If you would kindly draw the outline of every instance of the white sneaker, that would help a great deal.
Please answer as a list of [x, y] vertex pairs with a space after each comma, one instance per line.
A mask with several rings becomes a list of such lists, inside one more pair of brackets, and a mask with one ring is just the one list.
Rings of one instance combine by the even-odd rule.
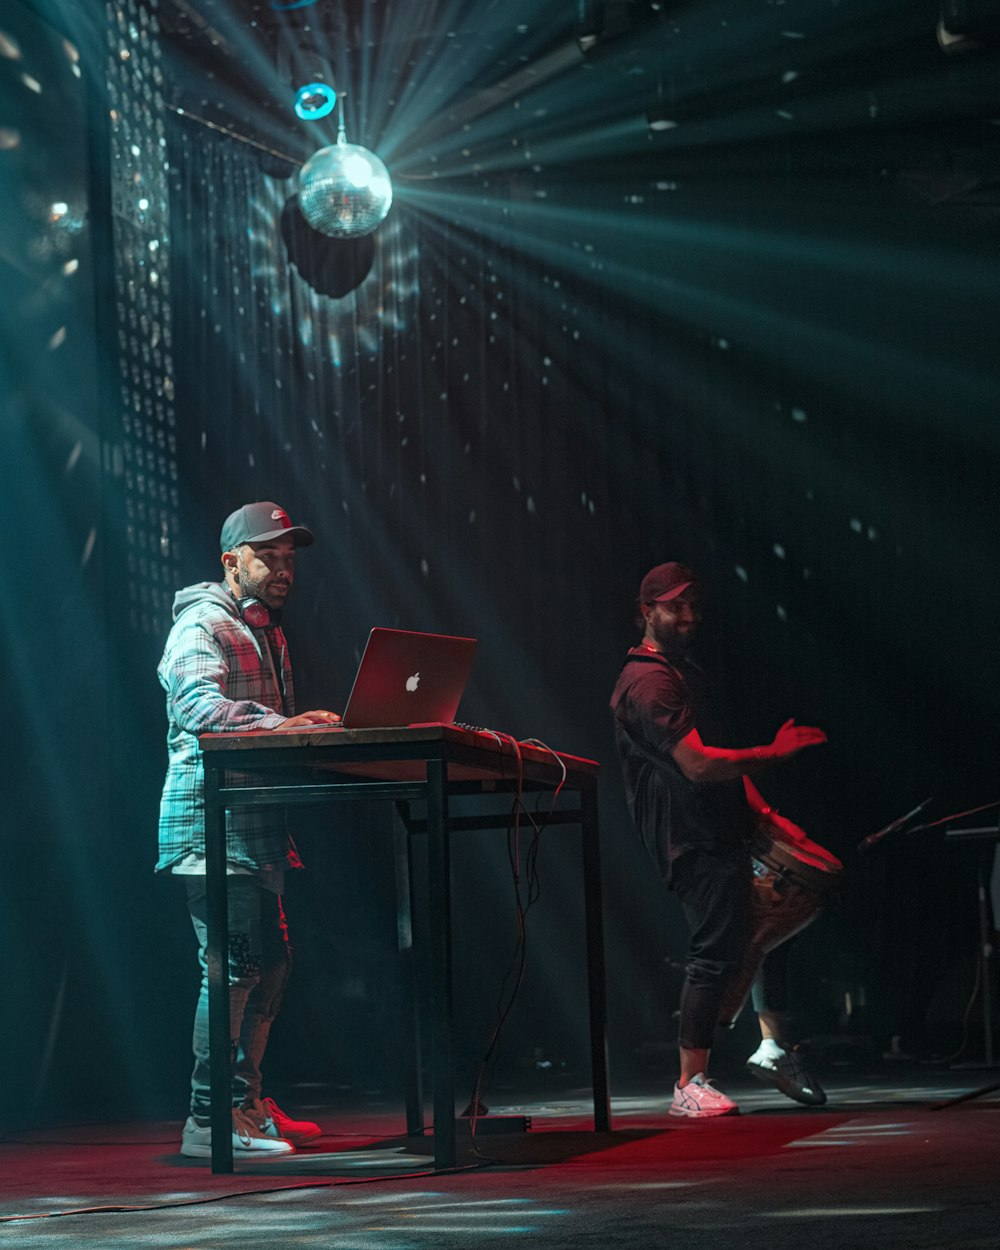
[[776, 1055], [761, 1047], [746, 1063], [747, 1069], [758, 1079], [773, 1086], [786, 1096], [804, 1105], [811, 1106], [823, 1106], [827, 1100], [825, 1092], [808, 1072], [797, 1047]]
[[[292, 1152], [294, 1148], [290, 1142], [273, 1136], [265, 1135], [243, 1109], [234, 1108], [232, 1114], [233, 1125], [232, 1146], [234, 1156], [264, 1155], [277, 1156]], [[193, 1117], [188, 1117], [183, 1129], [180, 1153], [186, 1157], [211, 1158], [211, 1127], [199, 1125]]]
[[684, 1086], [675, 1085], [673, 1100], [669, 1112], [670, 1117], [707, 1118], [739, 1114], [739, 1107], [700, 1072]]

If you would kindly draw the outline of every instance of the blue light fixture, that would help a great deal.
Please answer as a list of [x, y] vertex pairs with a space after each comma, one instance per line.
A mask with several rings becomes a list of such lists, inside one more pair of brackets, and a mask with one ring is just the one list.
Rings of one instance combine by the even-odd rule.
[[328, 116], [336, 106], [337, 94], [333, 87], [323, 82], [312, 82], [298, 88], [295, 96], [294, 111], [301, 120], [316, 121]]

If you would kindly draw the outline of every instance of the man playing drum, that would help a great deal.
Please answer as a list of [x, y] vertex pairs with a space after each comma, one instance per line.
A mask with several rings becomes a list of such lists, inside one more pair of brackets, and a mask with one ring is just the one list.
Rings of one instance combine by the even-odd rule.
[[[751, 942], [752, 870], [750, 843], [754, 820], [777, 825], [785, 839], [806, 839], [802, 831], [768, 807], [748, 777], [827, 740], [822, 730], [785, 721], [769, 744], [743, 748], [725, 748], [705, 743], [719, 740], [703, 672], [687, 652], [702, 617], [696, 575], [684, 565], [672, 562], [655, 566], [642, 580], [639, 596], [643, 640], [629, 652], [611, 698], [611, 704], [628, 805], [643, 842], [679, 901], [692, 932], [679, 1018], [680, 1073], [670, 1110], [672, 1116], [702, 1118], [738, 1113], [738, 1107], [707, 1076], [709, 1054], [727, 987], [742, 967]], [[781, 1031], [784, 1008], [784, 953], [779, 946], [753, 982], [753, 998], [763, 1037], [759, 1048], [747, 1063], [751, 1072], [801, 1103], [820, 1106], [826, 1096], [805, 1070], [798, 1052], [785, 1046]]]

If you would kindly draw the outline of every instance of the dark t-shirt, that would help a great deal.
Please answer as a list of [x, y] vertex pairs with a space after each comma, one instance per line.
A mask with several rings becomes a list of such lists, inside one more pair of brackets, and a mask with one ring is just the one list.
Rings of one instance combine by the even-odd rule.
[[721, 745], [717, 736], [725, 733], [718, 724], [703, 671], [688, 657], [668, 658], [636, 647], [628, 655], [613, 692], [611, 704], [628, 805], [639, 834], [665, 880], [669, 881], [672, 863], [684, 852], [695, 848], [723, 853], [739, 853], [746, 845], [752, 827], [741, 780], [695, 784], [687, 779], [669, 752], [695, 727], [709, 745]]

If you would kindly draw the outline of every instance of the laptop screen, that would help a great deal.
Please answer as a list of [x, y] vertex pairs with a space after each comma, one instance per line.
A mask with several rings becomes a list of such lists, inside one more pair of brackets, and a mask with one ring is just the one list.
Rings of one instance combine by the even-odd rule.
[[400, 727], [426, 723], [452, 723], [468, 679], [477, 646], [475, 639], [375, 627], [371, 630], [342, 719], [344, 728]]

